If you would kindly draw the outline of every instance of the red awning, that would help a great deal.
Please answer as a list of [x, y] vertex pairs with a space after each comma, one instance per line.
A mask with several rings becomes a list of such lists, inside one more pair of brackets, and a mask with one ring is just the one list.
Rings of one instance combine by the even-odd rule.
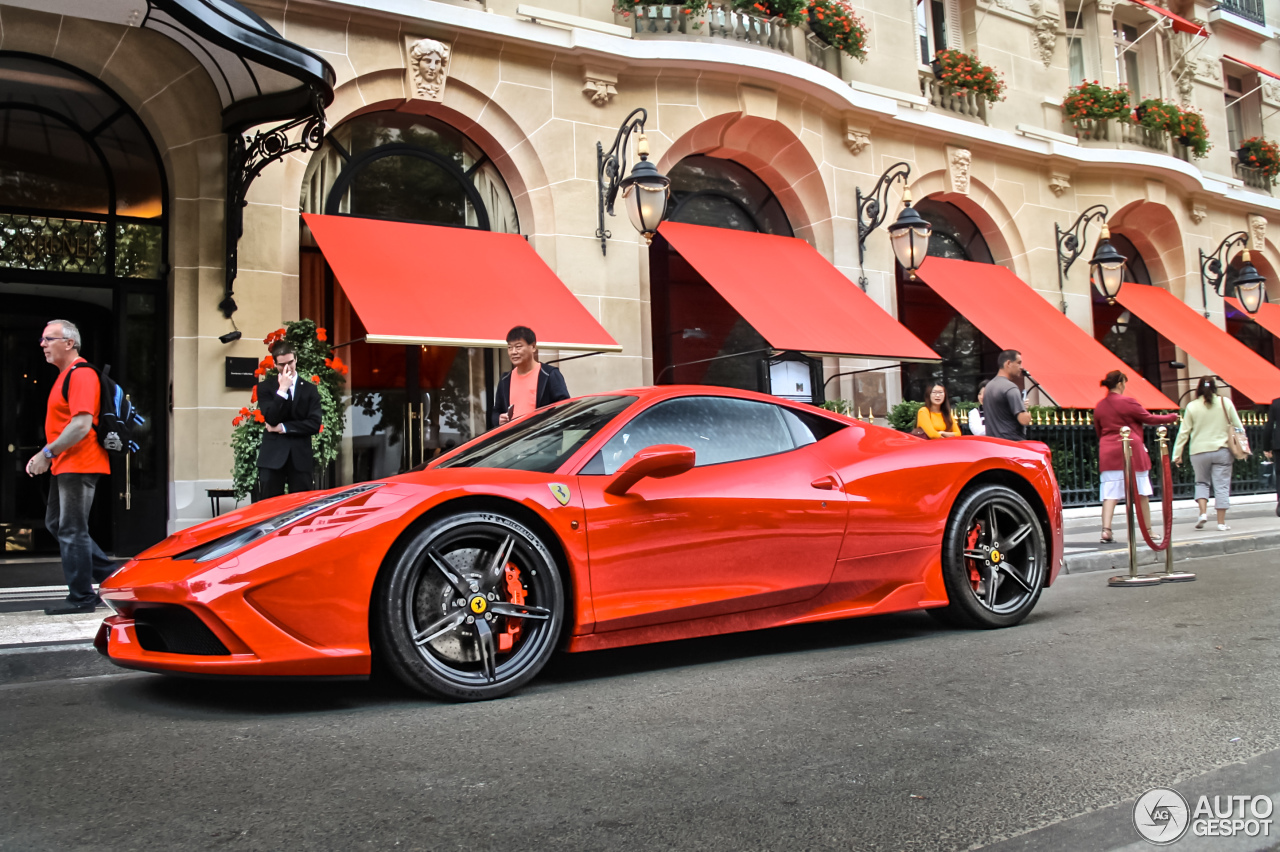
[[1170, 11], [1145, 0], [1129, 0], [1131, 2], [1144, 7], [1161, 16], [1168, 18], [1172, 23], [1173, 29], [1180, 32], [1208, 37], [1209, 33], [1205, 28]]
[[665, 221], [658, 231], [775, 350], [911, 361], [938, 361], [937, 354], [893, 318], [853, 282], [822, 257], [814, 248], [801, 239]]
[[1241, 303], [1235, 297], [1227, 297], [1223, 300], [1235, 310], [1243, 316], [1251, 319], [1274, 335], [1280, 338], [1280, 305], [1264, 302], [1259, 307], [1258, 314], [1250, 315]]
[[1129, 283], [1121, 288], [1117, 301], [1228, 383], [1253, 400], [1262, 401], [1280, 397], [1280, 370], [1205, 318], [1198, 312], [1162, 288]]
[[324, 256], [367, 331], [366, 342], [417, 345], [506, 347], [505, 334], [516, 324], [535, 330], [541, 348], [621, 352], [620, 347], [542, 260], [521, 235], [333, 215], [302, 214]]
[[1121, 370], [1130, 376], [1126, 392], [1148, 409], [1174, 409], [1178, 406], [1006, 268], [995, 265], [931, 257], [921, 266], [919, 277], [1001, 348], [1021, 351], [1024, 366], [1059, 406], [1066, 408], [1092, 409], [1105, 393], [1099, 383], [1110, 370]]
[[1222, 58], [1231, 62], [1251, 69], [1256, 72], [1275, 79], [1280, 79], [1280, 74], [1273, 72], [1262, 67], [1230, 56], [1224, 55]]

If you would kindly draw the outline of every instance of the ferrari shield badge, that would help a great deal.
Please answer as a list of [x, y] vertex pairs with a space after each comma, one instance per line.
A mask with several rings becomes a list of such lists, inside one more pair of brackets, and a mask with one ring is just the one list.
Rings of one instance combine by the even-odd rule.
[[561, 505], [567, 505], [571, 498], [571, 494], [568, 486], [560, 483], [551, 483], [548, 486], [552, 494]]

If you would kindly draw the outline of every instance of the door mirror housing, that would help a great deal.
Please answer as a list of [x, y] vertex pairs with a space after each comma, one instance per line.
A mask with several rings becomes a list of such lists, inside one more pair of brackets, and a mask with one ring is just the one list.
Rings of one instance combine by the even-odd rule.
[[668, 444], [651, 446], [641, 450], [619, 468], [613, 479], [604, 489], [605, 493], [621, 496], [643, 478], [666, 478], [686, 472], [694, 467], [696, 455], [694, 450], [688, 447]]

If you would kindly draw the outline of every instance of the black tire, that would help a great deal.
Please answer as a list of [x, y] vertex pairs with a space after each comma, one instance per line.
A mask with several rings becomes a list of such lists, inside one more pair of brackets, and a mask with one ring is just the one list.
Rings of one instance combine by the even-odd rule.
[[990, 629], [1016, 625], [1027, 617], [1038, 601], [1048, 569], [1048, 556], [1043, 530], [1035, 512], [1023, 497], [1006, 486], [992, 484], [979, 487], [962, 495], [949, 517], [943, 542], [942, 569], [949, 605], [938, 610], [930, 610], [930, 615], [945, 624], [958, 627]]
[[499, 512], [468, 512], [440, 518], [423, 527], [391, 554], [374, 591], [372, 629], [378, 657], [399, 680], [424, 694], [452, 700], [488, 700], [506, 695], [534, 678], [553, 654], [563, 620], [564, 591], [554, 557], [540, 537], [518, 520]]

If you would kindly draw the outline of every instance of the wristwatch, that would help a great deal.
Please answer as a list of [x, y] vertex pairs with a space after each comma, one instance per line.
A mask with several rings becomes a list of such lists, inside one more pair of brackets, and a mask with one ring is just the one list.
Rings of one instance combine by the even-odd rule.
[[45, 457], [50, 460], [53, 460], [54, 454], [47, 445], [42, 448], [42, 452]]

